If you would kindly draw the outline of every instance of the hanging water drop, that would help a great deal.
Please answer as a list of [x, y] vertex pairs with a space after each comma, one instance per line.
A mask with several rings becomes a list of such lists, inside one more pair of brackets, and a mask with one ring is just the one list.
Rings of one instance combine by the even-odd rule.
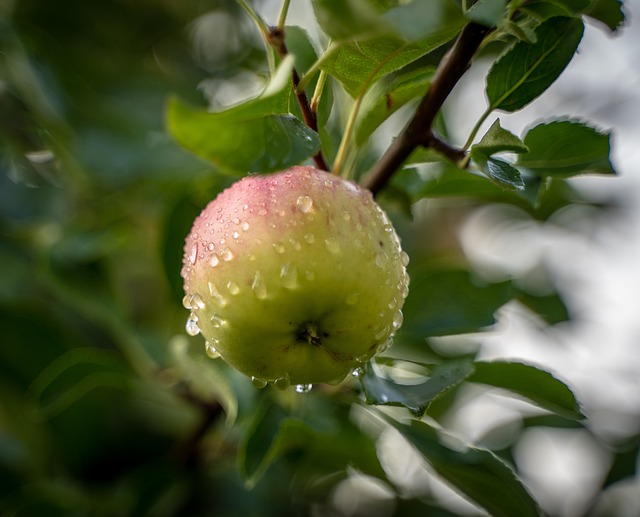
[[259, 389], [263, 389], [267, 384], [267, 380], [258, 377], [252, 376], [251, 380], [254, 387], [255, 387]]
[[205, 308], [205, 304], [202, 298], [198, 293], [194, 293], [190, 298], [190, 308], [194, 310], [204, 309]]
[[386, 253], [385, 252], [380, 250], [376, 253], [375, 262], [376, 266], [380, 268], [383, 268], [388, 261], [388, 257]]
[[200, 332], [200, 330], [197, 323], [198, 322], [198, 318], [195, 313], [191, 312], [186, 322], [185, 328], [187, 333], [192, 336], [197, 336]]
[[330, 237], [326, 239], [325, 240], [325, 244], [328, 251], [333, 254], [336, 254], [340, 252], [340, 247], [339, 243], [335, 237]]
[[299, 210], [304, 213], [308, 213], [312, 208], [313, 204], [313, 200], [308, 196], [304, 195], [303, 196], [299, 196], [297, 199], [296, 204]]
[[237, 283], [233, 281], [229, 281], [226, 286], [229, 293], [233, 295], [237, 295], [240, 291], [240, 288]]
[[226, 320], [222, 318], [223, 317], [216, 313], [212, 316], [211, 316], [210, 320], [214, 328], [219, 328], [226, 324]]
[[400, 255], [403, 266], [408, 266], [410, 259], [409, 255], [404, 251], [402, 251]]
[[281, 390], [285, 390], [286, 389], [290, 386], [290, 382], [289, 377], [285, 375], [285, 376], [275, 379], [273, 383], [275, 387]]
[[297, 268], [289, 262], [281, 268], [280, 275], [281, 282], [284, 287], [288, 289], [295, 289], [298, 285], [298, 275]]
[[254, 294], [258, 299], [263, 300], [267, 297], [267, 289], [261, 274], [260, 271], [257, 271], [254, 277], [253, 282], [251, 288]]
[[355, 368], [351, 371], [351, 374], [354, 378], [359, 379], [363, 377], [365, 373], [365, 368], [360, 366]]
[[182, 298], [182, 304], [184, 308], [188, 309], [192, 309], [191, 304], [191, 295], [187, 294]]
[[209, 341], [205, 341], [205, 352], [208, 357], [212, 359], [216, 359], [220, 357], [220, 354], [215, 347], [213, 342]]
[[402, 311], [399, 311], [395, 314], [394, 319], [392, 324], [395, 329], [399, 329], [403, 322], [403, 315]]
[[280, 242], [275, 242], [277, 243], [273, 243], [273, 247], [277, 254], [283, 254], [285, 251], [285, 246]]
[[295, 391], [298, 393], [307, 393], [311, 391], [312, 389], [312, 384], [299, 384], [295, 386]]
[[219, 262], [219, 257], [216, 255], [218, 254], [213, 253], [211, 256], [209, 263], [210, 267], [214, 267], [218, 266]]
[[208, 285], [209, 291], [212, 298], [220, 307], [224, 307], [227, 303], [227, 301], [225, 297], [219, 292], [214, 284], [210, 281], [209, 280]]

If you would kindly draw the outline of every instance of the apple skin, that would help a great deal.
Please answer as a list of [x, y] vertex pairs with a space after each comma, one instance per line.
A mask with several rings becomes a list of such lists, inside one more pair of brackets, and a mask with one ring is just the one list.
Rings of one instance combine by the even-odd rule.
[[183, 304], [191, 311], [187, 324], [187, 331], [194, 336], [199, 330], [205, 338], [210, 356], [220, 355], [236, 369], [253, 378], [257, 386], [270, 382], [282, 387], [292, 384], [336, 383], [390, 343], [390, 339], [402, 322], [401, 308], [408, 290], [407, 257], [387, 216], [373, 199], [371, 193], [352, 182], [308, 166], [297, 166], [275, 174], [246, 176], [218, 195], [196, 219], [185, 243], [182, 274], [185, 293]]

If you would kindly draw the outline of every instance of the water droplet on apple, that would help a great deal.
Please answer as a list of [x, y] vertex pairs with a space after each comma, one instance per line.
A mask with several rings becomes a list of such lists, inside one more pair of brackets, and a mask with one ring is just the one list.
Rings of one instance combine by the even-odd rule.
[[283, 254], [285, 251], [285, 247], [282, 243], [278, 242], [274, 243], [273, 242], [273, 247], [277, 254]]
[[212, 267], [216, 267], [219, 263], [219, 257], [216, 255], [218, 254], [213, 253], [210, 259], [209, 264]]
[[383, 339], [387, 337], [390, 331], [388, 324], [387, 326], [383, 326], [375, 335], [374, 338], [378, 341]]
[[339, 243], [335, 237], [330, 237], [326, 239], [325, 240], [325, 244], [328, 251], [333, 254], [336, 254], [340, 252], [340, 247]]
[[307, 393], [311, 391], [312, 389], [312, 384], [299, 384], [295, 386], [295, 391], [298, 393]]
[[188, 309], [192, 309], [191, 304], [191, 295], [187, 294], [182, 298], [182, 304], [184, 308]]
[[293, 238], [290, 238], [289, 241], [295, 251], [300, 251], [302, 246], [301, 246], [300, 242]]
[[260, 271], [257, 271], [254, 277], [253, 282], [251, 288], [253, 292], [258, 299], [263, 300], [267, 297], [267, 289], [261, 274]]
[[309, 270], [306, 270], [305, 272], [305, 276], [307, 279], [307, 280], [311, 281], [315, 280], [316, 276], [314, 272]]
[[241, 223], [241, 228], [243, 231], [247, 231], [248, 230], [250, 226], [248, 222], [245, 221]]
[[355, 368], [351, 371], [351, 374], [354, 378], [359, 379], [363, 377], [365, 373], [365, 368], [360, 366]]
[[354, 291], [347, 295], [345, 302], [348, 305], [355, 305], [359, 300], [360, 295], [358, 292]]
[[263, 216], [267, 214], [267, 212], [266, 208], [262, 207], [258, 210], [258, 215]]
[[398, 311], [395, 315], [392, 324], [395, 329], [399, 329], [403, 322], [403, 315], [402, 311]]
[[366, 353], [359, 356], [355, 357], [355, 360], [359, 363], [364, 363], [368, 361], [369, 357], [370, 357], [368, 353]]
[[346, 221], [349, 221], [351, 218], [350, 214], [346, 211], [343, 211], [341, 215], [342, 215], [342, 219]]
[[279, 389], [281, 390], [285, 390], [286, 389], [290, 386], [290, 382], [289, 377], [285, 375], [285, 376], [278, 378], [273, 381], [274, 386]]
[[214, 243], [209, 243], [208, 248], [209, 251], [213, 251], [215, 247]]
[[205, 344], [205, 352], [208, 357], [212, 359], [216, 359], [220, 357], [220, 354], [215, 347], [213, 342], [211, 341], [206, 341]]
[[312, 208], [313, 204], [313, 200], [308, 196], [304, 195], [303, 196], [299, 196], [297, 199], [296, 204], [299, 210], [304, 213], [308, 213]]
[[390, 224], [385, 224], [384, 229], [386, 233], [393, 233], [394, 231], [393, 226]]
[[216, 313], [210, 319], [211, 323], [214, 328], [219, 328], [225, 324], [226, 324], [226, 320], [223, 319], [220, 315]]
[[398, 303], [397, 299], [395, 297], [391, 299], [391, 300], [388, 304], [389, 309], [393, 310], [394, 309], [395, 309]]
[[[196, 261], [197, 261], [198, 249], [198, 243], [194, 243], [190, 251], [188, 261], [189, 259], [190, 264], [195, 265]], [[194, 234], [194, 238], [195, 238], [197, 234]]]
[[281, 268], [280, 275], [281, 281], [283, 286], [288, 289], [295, 289], [298, 285], [298, 275], [297, 268], [289, 262]]
[[227, 303], [227, 301], [225, 297], [221, 295], [221, 294], [217, 289], [215, 285], [210, 281], [209, 280], [208, 285], [209, 291], [211, 296], [214, 300], [220, 307], [224, 307]]
[[400, 255], [403, 266], [408, 266], [410, 259], [409, 255], [404, 251], [402, 251]]
[[231, 295], [236, 295], [240, 292], [240, 288], [237, 283], [233, 281], [229, 281], [226, 285], [227, 289]]
[[190, 302], [190, 308], [194, 310], [203, 309], [205, 308], [205, 304], [202, 298], [198, 293], [193, 293], [195, 294], [191, 295]]
[[192, 336], [197, 336], [200, 332], [200, 330], [197, 323], [198, 322], [198, 318], [195, 313], [191, 312], [186, 322], [185, 328], [187, 333]]
[[234, 256], [232, 252], [229, 248], [224, 248], [221, 253], [221, 256], [224, 261], [227, 262], [231, 261], [234, 257]]
[[388, 257], [386, 253], [380, 250], [376, 253], [375, 262], [376, 266], [380, 268], [383, 268], [388, 261]]
[[263, 389], [267, 385], [267, 381], [264, 379], [253, 376], [252, 375], [251, 379], [253, 386], [259, 389]]
[[239, 238], [240, 234], [238, 231], [234, 231], [232, 234], [232, 238], [237, 239]]
[[307, 243], [312, 244], [315, 242], [315, 238], [314, 234], [309, 233], [304, 236], [304, 239]]
[[390, 337], [378, 346], [376, 353], [381, 353], [385, 351], [392, 345], [393, 341], [394, 340]]

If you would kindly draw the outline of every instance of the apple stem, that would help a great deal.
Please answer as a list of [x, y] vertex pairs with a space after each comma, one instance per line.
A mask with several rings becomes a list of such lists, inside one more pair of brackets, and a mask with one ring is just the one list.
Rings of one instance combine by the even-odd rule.
[[456, 163], [462, 162], [467, 152], [449, 145], [434, 134], [432, 128], [437, 114], [453, 89], [470, 65], [471, 61], [485, 38], [493, 29], [470, 21], [462, 30], [454, 44], [441, 61], [428, 92], [422, 100], [413, 117], [368, 174], [363, 184], [367, 188], [375, 195], [379, 192], [414, 150], [419, 147], [431, 148], [439, 152]]

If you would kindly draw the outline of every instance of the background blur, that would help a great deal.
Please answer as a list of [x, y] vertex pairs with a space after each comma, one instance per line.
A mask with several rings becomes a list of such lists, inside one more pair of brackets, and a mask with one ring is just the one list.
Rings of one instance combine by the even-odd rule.
[[[26, 0], [2, 0], [0, 12], [0, 515], [277, 515], [288, 507], [290, 466], [284, 466], [247, 496], [235, 471], [233, 443], [239, 439], [220, 422], [206, 437], [208, 458], [196, 458], [193, 444], [202, 422], [215, 418], [220, 407], [203, 399], [194, 404], [174, 369], [151, 375], [153, 364], [171, 364], [168, 342], [186, 338], [179, 272], [183, 240], [196, 213], [232, 179], [212, 174], [210, 167], [176, 146], [165, 132], [163, 118], [165, 98], [173, 92], [194, 103], [222, 107], [258, 91], [265, 64], [262, 45], [248, 18], [229, 0], [110, 0], [102, 2]], [[443, 354], [478, 350], [481, 358], [515, 357], [548, 367], [573, 388], [590, 420], [589, 428], [527, 427], [521, 416], [537, 417], [540, 413], [521, 402], [469, 386], [459, 393], [444, 423], [468, 441], [500, 449], [508, 444], [529, 488], [550, 515], [579, 516], [591, 509], [594, 515], [640, 516], [640, 479], [636, 473], [640, 440], [640, 193], [640, 55], [639, 0], [626, 1], [627, 26], [614, 38], [589, 25], [579, 52], [561, 78], [546, 94], [520, 113], [501, 117], [502, 125], [517, 134], [538, 119], [572, 114], [614, 131], [613, 160], [621, 177], [573, 179], [574, 203], [541, 222], [511, 206], [474, 204], [456, 200], [428, 200], [415, 207], [415, 220], [398, 222], [407, 240], [426, 236], [414, 246], [424, 256], [466, 262], [491, 282], [513, 277], [541, 295], [556, 285], [573, 319], [548, 326], [515, 302], [500, 310], [498, 326], [491, 334], [435, 339], [429, 345]], [[490, 61], [478, 61], [463, 80], [444, 109], [453, 142], [461, 144], [484, 109], [483, 82]], [[381, 461], [391, 479], [404, 471], [407, 491], [417, 479], [455, 514], [477, 514], [477, 510], [437, 482], [388, 435], [378, 444], [393, 460]], [[306, 26], [313, 37], [318, 31], [308, 25], [309, 2], [294, 0], [288, 22]], [[229, 373], [240, 396], [240, 417], [252, 408], [253, 387]], [[330, 494], [335, 508], [348, 515], [350, 484]], [[267, 19], [274, 21], [280, 2], [256, 2]], [[395, 129], [393, 121], [375, 135], [384, 144]], [[370, 497], [387, 497], [368, 488]]]

